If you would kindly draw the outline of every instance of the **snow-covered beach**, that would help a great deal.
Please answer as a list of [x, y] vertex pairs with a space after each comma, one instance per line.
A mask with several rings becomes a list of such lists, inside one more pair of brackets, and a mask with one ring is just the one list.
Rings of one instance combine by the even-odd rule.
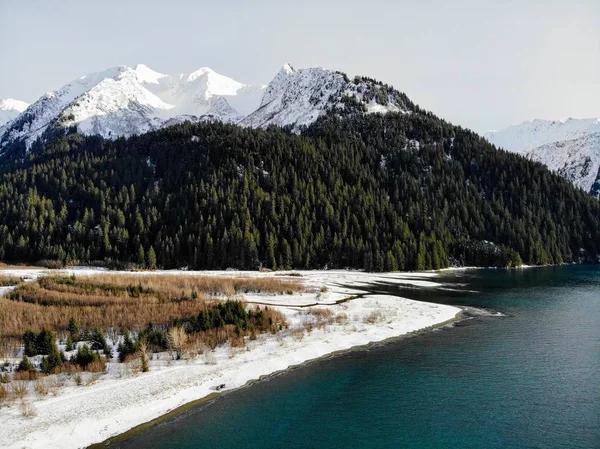
[[[372, 283], [403, 284], [423, 288], [439, 286], [436, 272], [375, 274], [352, 271], [304, 271], [295, 273], [309, 289], [305, 292], [288, 295], [270, 295], [252, 294], [244, 295], [243, 300], [250, 303], [268, 304], [284, 314], [290, 327], [274, 335], [264, 334], [246, 344], [245, 348], [220, 347], [206, 355], [190, 360], [173, 361], [166, 357], [151, 362], [151, 370], [147, 373], [128, 372], [118, 362], [110, 362], [108, 372], [87, 385], [65, 385], [57, 396], [31, 397], [32, 416], [24, 416], [17, 406], [0, 409], [0, 446], [8, 448], [79, 448], [103, 441], [143, 423], [157, 418], [185, 404], [215, 393], [217, 387], [224, 385], [223, 391], [239, 388], [254, 380], [330, 354], [436, 327], [457, 319], [462, 311], [456, 307], [420, 302], [394, 296], [369, 294], [357, 289]], [[282, 276], [280, 272], [267, 273], [230, 271], [208, 272], [174, 271], [159, 271], [146, 274], [233, 276]], [[33, 277], [47, 274], [47, 270], [0, 270], [0, 274]], [[327, 310], [330, 318], [325, 325], [312, 325], [318, 317], [315, 311]], [[100, 270], [84, 268], [60, 271], [80, 275], [92, 275]], [[126, 275], [139, 273], [121, 272]]]

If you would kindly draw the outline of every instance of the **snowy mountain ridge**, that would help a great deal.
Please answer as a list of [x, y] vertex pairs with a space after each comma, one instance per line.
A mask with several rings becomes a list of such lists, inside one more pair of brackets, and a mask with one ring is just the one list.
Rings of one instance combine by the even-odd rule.
[[485, 134], [486, 139], [497, 146], [544, 164], [583, 190], [600, 197], [600, 119], [595, 118], [583, 119], [570, 118], [566, 120], [554, 121], [538, 119], [511, 126], [501, 131], [493, 131]]
[[172, 76], [156, 72], [144, 65], [139, 64], [133, 68], [121, 66], [83, 76], [67, 84], [58, 90], [46, 94], [30, 106], [12, 122], [0, 127], [0, 141], [3, 145], [16, 140], [23, 140], [28, 147], [50, 127], [65, 128], [75, 126], [83, 134], [96, 134], [105, 137], [128, 136], [145, 132], [155, 129], [174, 119], [187, 119], [196, 120], [215, 118], [225, 121], [238, 121], [258, 105], [265, 86], [248, 86], [221, 75], [208, 68], [202, 68], [192, 73]]
[[0, 127], [0, 149], [15, 141], [23, 141], [28, 148], [49, 129], [64, 129], [76, 127], [79, 133], [110, 138], [139, 134], [183, 121], [218, 120], [250, 127], [291, 126], [296, 129], [311, 123], [329, 110], [346, 108], [348, 98], [352, 98], [366, 113], [408, 112], [407, 99], [390, 87], [366, 78], [356, 78], [352, 81], [343, 73], [321, 68], [314, 68], [295, 70], [287, 63], [268, 85], [253, 86], [244, 84], [222, 75], [207, 67], [188, 74], [170, 75], [159, 73], [142, 64], [133, 67], [119, 66], [83, 76], [52, 92], [47, 93], [12, 120]]
[[6, 99], [0, 99], [0, 126], [1, 126], [15, 118], [29, 106], [28, 103], [13, 99], [10, 98]]

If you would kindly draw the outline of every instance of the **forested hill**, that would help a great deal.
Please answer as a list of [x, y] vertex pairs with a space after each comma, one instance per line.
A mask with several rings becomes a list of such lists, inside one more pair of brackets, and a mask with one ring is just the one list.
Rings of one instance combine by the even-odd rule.
[[368, 270], [403, 270], [441, 268], [450, 264], [489, 265], [546, 264], [568, 262], [597, 262], [600, 245], [600, 202], [538, 164], [496, 149], [478, 136], [418, 110], [408, 114], [359, 114], [323, 117], [297, 136], [275, 127], [263, 131], [216, 123], [182, 124], [128, 139], [108, 140], [74, 134], [58, 137], [17, 162], [5, 162], [0, 184], [0, 259], [14, 261], [60, 260], [67, 263], [123, 262], [168, 268], [187, 266], [194, 269], [236, 268], [364, 268]]

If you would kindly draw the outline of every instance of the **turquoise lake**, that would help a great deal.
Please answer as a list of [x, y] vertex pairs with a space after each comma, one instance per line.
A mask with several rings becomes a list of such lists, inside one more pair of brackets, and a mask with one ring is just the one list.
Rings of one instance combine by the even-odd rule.
[[115, 447], [132, 449], [197, 448], [476, 448], [600, 448], [600, 266], [567, 266], [516, 270], [479, 270], [451, 272], [439, 278], [449, 288], [462, 290], [431, 289], [421, 290], [376, 286], [373, 290], [395, 291], [400, 295], [434, 302], [472, 306], [500, 312], [505, 316], [476, 316], [453, 327], [312, 363], [223, 396], [212, 403], [195, 409]]

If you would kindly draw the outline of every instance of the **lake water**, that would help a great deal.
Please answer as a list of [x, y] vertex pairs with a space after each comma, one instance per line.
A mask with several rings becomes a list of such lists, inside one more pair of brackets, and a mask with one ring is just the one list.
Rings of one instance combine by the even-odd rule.
[[115, 447], [132, 449], [179, 448], [287, 448], [600, 448], [600, 266], [567, 266], [518, 270], [479, 270], [451, 273], [441, 279], [451, 287], [478, 291], [471, 293], [442, 290], [396, 290], [400, 294], [423, 300], [480, 307], [502, 312], [505, 317], [478, 316], [455, 327], [313, 363], [229, 394], [204, 407], [200, 407]]

